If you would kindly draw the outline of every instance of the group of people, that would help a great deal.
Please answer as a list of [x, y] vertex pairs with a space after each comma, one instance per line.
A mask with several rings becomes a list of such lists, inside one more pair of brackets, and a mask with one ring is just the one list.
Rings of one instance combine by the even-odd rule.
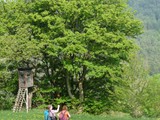
[[[60, 106], [59, 104], [56, 110], [54, 110], [52, 105], [48, 105], [47, 111], [46, 109], [44, 112], [44, 120], [57, 120], [59, 119], [60, 120], [69, 120], [70, 116], [71, 118], [70, 114], [67, 109], [67, 106], [65, 105], [62, 106], [62, 109], [59, 113]], [[57, 118], [56, 115], [58, 112], [58, 119]]]

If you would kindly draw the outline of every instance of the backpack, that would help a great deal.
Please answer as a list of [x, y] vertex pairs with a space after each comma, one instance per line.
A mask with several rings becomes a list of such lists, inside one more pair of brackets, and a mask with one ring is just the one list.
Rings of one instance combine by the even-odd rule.
[[45, 110], [44, 113], [44, 120], [48, 120], [49, 114], [48, 110]]
[[49, 116], [49, 112], [50, 111], [46, 110], [44, 112], [44, 120], [51, 120], [51, 118]]
[[59, 120], [67, 120], [67, 118], [65, 118], [65, 116], [66, 110], [65, 112], [61, 111], [59, 115]]

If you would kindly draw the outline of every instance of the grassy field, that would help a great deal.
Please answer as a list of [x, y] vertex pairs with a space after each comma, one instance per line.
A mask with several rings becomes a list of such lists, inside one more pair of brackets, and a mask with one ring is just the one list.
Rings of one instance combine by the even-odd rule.
[[[11, 111], [0, 111], [0, 120], [44, 120], [43, 115], [43, 110], [39, 110], [35, 109], [37, 110], [30, 110], [27, 114], [26, 111], [19, 112], [14, 113]], [[160, 120], [160, 119], [156, 118], [158, 119], [152, 118], [140, 118], [136, 119], [126, 115], [111, 115], [113, 116], [109, 115], [111, 116], [107, 115], [100, 115], [96, 116], [87, 114], [75, 114], [71, 113], [72, 118], [69, 120]]]

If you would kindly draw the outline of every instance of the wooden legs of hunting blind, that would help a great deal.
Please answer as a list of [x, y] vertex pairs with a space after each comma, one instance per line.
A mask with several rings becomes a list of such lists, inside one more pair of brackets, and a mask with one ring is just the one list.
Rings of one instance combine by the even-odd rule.
[[26, 105], [26, 109], [28, 113], [28, 88], [19, 88], [15, 103], [14, 107], [13, 108], [13, 112], [16, 112], [21, 111], [23, 104], [24, 102]]

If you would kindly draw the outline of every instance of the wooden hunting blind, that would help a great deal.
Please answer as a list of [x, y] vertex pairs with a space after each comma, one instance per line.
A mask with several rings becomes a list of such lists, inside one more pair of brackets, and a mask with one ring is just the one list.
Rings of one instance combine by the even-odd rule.
[[18, 69], [19, 83], [19, 88], [26, 88], [34, 86], [33, 85], [33, 76], [32, 69], [30, 68], [20, 68]]
[[33, 76], [32, 69], [30, 68], [19, 68], [18, 70], [18, 74], [19, 80], [18, 78], [19, 84], [19, 88], [17, 96], [15, 102], [15, 106], [14, 104], [13, 110], [14, 112], [22, 110], [21, 109], [24, 102], [26, 105], [26, 109], [28, 113], [29, 96], [28, 98], [29, 94], [28, 96], [28, 89], [29, 87], [33, 87]]

